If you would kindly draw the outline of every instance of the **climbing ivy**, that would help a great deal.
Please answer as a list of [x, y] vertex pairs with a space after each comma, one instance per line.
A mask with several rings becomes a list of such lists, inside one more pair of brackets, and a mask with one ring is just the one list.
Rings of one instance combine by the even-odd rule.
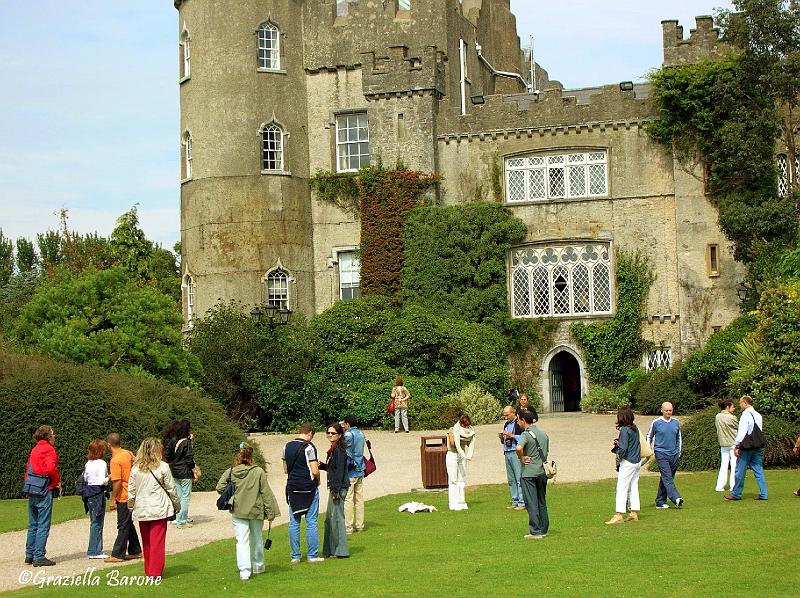
[[586, 361], [590, 379], [594, 382], [605, 385], [617, 385], [625, 382], [627, 373], [637, 367], [642, 354], [649, 344], [641, 337], [641, 325], [642, 317], [651, 284], [656, 280], [648, 259], [639, 252], [630, 252], [618, 251], [616, 255], [616, 313], [611, 320], [591, 324], [575, 323], [570, 326], [571, 334], [582, 350]]
[[318, 200], [335, 206], [347, 213], [357, 218], [359, 217], [359, 200], [357, 178], [360, 173], [354, 172], [339, 173], [319, 170], [309, 181], [311, 190], [315, 192]]

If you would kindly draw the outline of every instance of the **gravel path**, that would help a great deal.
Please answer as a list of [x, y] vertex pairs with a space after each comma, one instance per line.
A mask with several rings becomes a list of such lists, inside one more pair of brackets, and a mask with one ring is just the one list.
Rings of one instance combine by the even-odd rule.
[[[557, 461], [559, 471], [556, 483], [592, 481], [616, 476], [609, 450], [616, 435], [613, 415], [559, 414], [542, 414], [539, 426], [551, 436], [551, 458]], [[371, 441], [378, 470], [364, 482], [365, 500], [398, 493], [405, 493], [422, 487], [420, 463], [420, 438], [437, 434], [433, 432], [394, 433], [382, 431], [367, 431], [366, 435]], [[194, 522], [194, 528], [181, 530], [170, 527], [167, 540], [167, 555], [185, 551], [216, 540], [233, 538], [229, 516], [216, 510], [216, 492], [193, 493], [190, 511]], [[48, 575], [82, 574], [90, 566], [100, 569], [113, 566], [86, 557], [88, 518], [66, 522], [52, 527], [49, 538], [47, 556], [57, 562], [56, 566], [45, 568]], [[477, 427], [475, 454], [468, 471], [468, 485], [506, 483], [505, 468], [497, 434], [501, 428], [500, 424]], [[0, 558], [0, 592], [19, 588], [18, 578], [21, 571], [31, 568], [23, 564], [26, 530], [0, 534], [3, 549]], [[283, 497], [285, 480], [280, 459], [282, 447], [294, 435], [256, 435], [252, 439], [260, 448], [268, 461], [268, 477], [273, 491], [281, 504], [282, 516], [275, 522], [279, 525], [287, 522], [287, 509]], [[116, 513], [107, 513], [104, 534], [104, 546], [109, 552], [116, 535]], [[318, 433], [314, 441], [320, 453], [327, 449], [327, 442], [323, 434]], [[321, 488], [321, 511], [327, 503], [327, 489]], [[638, 423], [645, 429], [653, 418], [644, 416]], [[369, 526], [369, 509], [367, 505], [366, 520]], [[57, 500], [53, 509], [59, 509]]]

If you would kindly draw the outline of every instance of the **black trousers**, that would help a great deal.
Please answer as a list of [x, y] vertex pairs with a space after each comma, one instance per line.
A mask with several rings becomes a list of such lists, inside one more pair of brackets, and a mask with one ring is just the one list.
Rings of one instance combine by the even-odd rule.
[[117, 520], [117, 528], [118, 532], [116, 540], [113, 547], [112, 556], [119, 558], [123, 558], [128, 554], [140, 554], [142, 550], [127, 502], [116, 502]]

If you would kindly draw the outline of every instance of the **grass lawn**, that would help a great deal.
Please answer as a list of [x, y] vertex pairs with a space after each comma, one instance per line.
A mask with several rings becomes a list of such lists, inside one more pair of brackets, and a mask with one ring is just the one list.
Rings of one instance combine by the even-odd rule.
[[[0, 533], [11, 531], [26, 529], [28, 520], [28, 499], [11, 499], [9, 500], [0, 500]], [[60, 523], [86, 516], [81, 498], [76, 496], [69, 496], [53, 500], [53, 509], [52, 524]]]
[[[687, 502], [683, 509], [656, 510], [653, 505], [658, 478], [644, 478], [640, 486], [643, 508], [640, 521], [611, 527], [603, 524], [613, 513], [614, 481], [551, 485], [547, 494], [552, 528], [545, 540], [522, 540], [527, 530], [527, 513], [507, 510], [509, 500], [507, 486], [489, 486], [467, 489], [468, 511], [449, 513], [446, 493], [396, 495], [368, 502], [366, 512], [367, 531], [350, 537], [351, 558], [322, 563], [290, 565], [286, 527], [273, 530], [274, 547], [267, 554], [267, 573], [245, 582], [239, 581], [232, 538], [167, 558], [166, 576], [159, 588], [108, 588], [105, 571], [99, 572], [99, 588], [24, 588], [17, 595], [150, 595], [162, 593], [174, 596], [417, 596], [444, 595], [467, 596], [540, 594], [571, 596], [794, 596], [800, 583], [797, 562], [800, 557], [800, 500], [790, 493], [800, 484], [800, 471], [768, 471], [769, 502], [753, 502], [754, 479], [748, 476], [744, 501], [729, 503], [713, 490], [716, 473], [678, 474], [678, 486]], [[438, 513], [409, 515], [395, 511], [406, 500], [420, 500], [437, 506]], [[121, 567], [120, 575], [142, 575], [142, 564]]]

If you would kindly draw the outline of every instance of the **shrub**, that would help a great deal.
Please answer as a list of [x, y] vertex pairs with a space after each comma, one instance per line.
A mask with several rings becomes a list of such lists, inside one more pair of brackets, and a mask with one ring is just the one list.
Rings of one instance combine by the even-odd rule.
[[395, 311], [391, 306], [387, 298], [373, 295], [347, 301], [337, 301], [332, 307], [312, 318], [309, 324], [310, 331], [317, 337], [324, 348], [330, 351], [344, 352], [350, 350], [370, 347], [383, 333], [390, 320], [395, 316]]
[[648, 372], [642, 368], [635, 368], [626, 374], [626, 381], [618, 387], [615, 391], [619, 399], [620, 404], [631, 405], [634, 403], [634, 395], [638, 390], [646, 381], [648, 376]]
[[412, 399], [409, 403], [409, 425], [415, 429], [434, 430], [442, 430], [452, 427], [462, 413], [461, 405], [453, 399], [453, 395], [425, 396], [414, 398], [412, 394]]
[[676, 363], [671, 369], [659, 369], [646, 376], [646, 380], [637, 388], [634, 397], [634, 404], [637, 411], [647, 415], [660, 415], [662, 402], [672, 402], [677, 415], [693, 412], [697, 409], [698, 400], [681, 373], [680, 363]]
[[621, 408], [629, 405], [629, 402], [614, 391], [603, 386], [595, 385], [591, 389], [586, 396], [582, 398], [580, 406], [583, 412], [594, 412], [615, 411]]
[[231, 464], [235, 449], [244, 438], [243, 432], [227, 419], [222, 408], [210, 399], [195, 391], [188, 391], [161, 381], [145, 379], [124, 374], [106, 372], [96, 367], [60, 363], [44, 358], [36, 358], [0, 353], [0, 435], [3, 439], [4, 457], [0, 463], [0, 498], [19, 497], [25, 464], [33, 443], [32, 434], [40, 424], [52, 425], [57, 435], [56, 448], [59, 453], [64, 492], [72, 493], [74, 480], [85, 464], [88, 443], [94, 438], [104, 438], [109, 432], [120, 432], [125, 447], [135, 451], [143, 438], [149, 436], [161, 438], [163, 429], [170, 419], [187, 417], [191, 421], [194, 435], [196, 460], [203, 470], [203, 476], [197, 486], [197, 490], [208, 490], [214, 487], [221, 473]]
[[683, 374], [691, 386], [692, 390], [701, 396], [710, 397], [728, 396], [729, 392], [726, 383], [731, 372], [735, 367], [735, 348], [755, 326], [755, 319], [753, 315], [748, 314], [739, 317], [723, 329], [711, 335], [703, 349], [694, 353], [687, 358], [683, 365]]
[[475, 384], [469, 384], [459, 392], [447, 395], [446, 401], [452, 404], [459, 404], [463, 413], [469, 416], [473, 425], [481, 425], [496, 422], [501, 419], [501, 414], [502, 408], [498, 400], [489, 393], [485, 391]]
[[[683, 452], [679, 466], [681, 470], [706, 470], [719, 468], [720, 462], [720, 453], [714, 419], [719, 410], [715, 407], [710, 407], [697, 413], [685, 421], [682, 426]], [[792, 450], [796, 439], [800, 432], [800, 424], [774, 415], [764, 415], [764, 431], [767, 441], [763, 454], [765, 467], [778, 467], [791, 465], [793, 458]]]

